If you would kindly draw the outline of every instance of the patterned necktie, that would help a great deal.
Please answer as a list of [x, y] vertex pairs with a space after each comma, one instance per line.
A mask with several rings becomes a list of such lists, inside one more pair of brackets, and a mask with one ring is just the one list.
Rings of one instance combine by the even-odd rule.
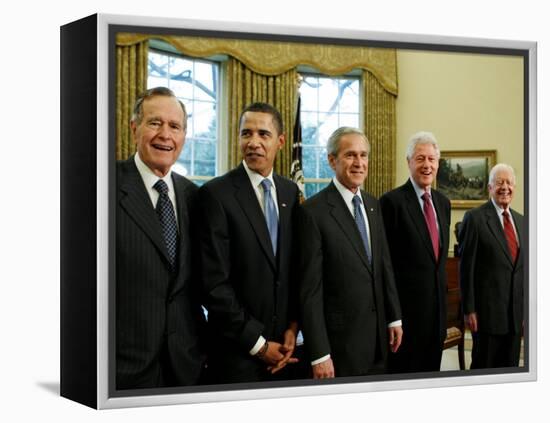
[[363, 242], [368, 259], [370, 264], [372, 261], [372, 257], [370, 248], [369, 244], [368, 235], [366, 228], [366, 224], [360, 207], [361, 203], [361, 198], [357, 195], [355, 195], [352, 200], [354, 207], [354, 217]]
[[423, 209], [425, 220], [428, 228], [435, 257], [437, 262], [439, 255], [439, 236], [435, 216], [431, 202], [430, 194], [426, 192], [421, 196], [424, 202]]
[[270, 180], [266, 178], [261, 183], [264, 193], [264, 212], [267, 225], [271, 240], [274, 256], [277, 252], [278, 228], [278, 218], [277, 213], [273, 199], [271, 195], [271, 187], [272, 185]]
[[517, 257], [518, 251], [518, 246], [516, 236], [511, 222], [509, 213], [506, 210], [502, 213], [504, 225], [504, 231], [510, 253], [513, 262], [515, 262]]
[[178, 235], [176, 219], [172, 203], [168, 195], [168, 185], [160, 178], [153, 187], [159, 192], [159, 196], [156, 207], [156, 211], [159, 217], [168, 254], [172, 271], [174, 271], [176, 267], [176, 261], [178, 241]]

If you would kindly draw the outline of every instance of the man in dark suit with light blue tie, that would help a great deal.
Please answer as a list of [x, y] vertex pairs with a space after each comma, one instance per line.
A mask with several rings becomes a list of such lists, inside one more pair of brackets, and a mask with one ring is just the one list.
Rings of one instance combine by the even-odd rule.
[[301, 208], [298, 228], [299, 232], [300, 264], [299, 268], [301, 324], [314, 378], [329, 378], [343, 376], [363, 376], [385, 372], [388, 351], [397, 351], [401, 342], [401, 314], [380, 208], [376, 199], [361, 190], [368, 171], [368, 156], [370, 147], [365, 135], [357, 128], [343, 127], [335, 131], [328, 140], [327, 147], [329, 164], [335, 173], [335, 177], [328, 187], [306, 201]]
[[523, 253], [525, 244], [523, 216], [510, 208], [516, 184], [514, 170], [507, 164], [497, 164], [490, 172], [488, 185], [490, 200], [483, 205], [466, 213], [463, 220], [459, 234], [460, 268], [460, 282], [465, 320], [473, 335], [472, 369], [502, 367], [514, 367], [519, 365], [520, 349], [524, 318], [524, 260]]
[[170, 170], [182, 151], [185, 139], [187, 116], [184, 106], [168, 88], [158, 87], [146, 91], [137, 99], [131, 123], [132, 135], [137, 147], [137, 153], [125, 161], [117, 162], [116, 235], [116, 389], [154, 388], [197, 384], [201, 375], [204, 359], [199, 341], [204, 321], [200, 299], [200, 288], [192, 255], [192, 228], [198, 226], [194, 210], [197, 188], [192, 182]]
[[282, 119], [279, 112], [269, 104], [255, 102], [244, 109], [239, 120], [239, 142], [244, 161], [233, 170], [204, 184], [199, 191], [201, 212], [204, 222], [201, 226], [200, 244], [202, 265], [202, 277], [208, 313], [208, 366], [209, 380], [214, 383], [256, 382], [285, 378], [285, 365], [297, 361], [292, 356], [295, 347], [297, 331], [297, 314], [295, 294], [291, 283], [292, 253], [295, 213], [298, 206], [298, 188], [293, 182], [274, 173], [273, 164], [277, 153], [285, 142]]

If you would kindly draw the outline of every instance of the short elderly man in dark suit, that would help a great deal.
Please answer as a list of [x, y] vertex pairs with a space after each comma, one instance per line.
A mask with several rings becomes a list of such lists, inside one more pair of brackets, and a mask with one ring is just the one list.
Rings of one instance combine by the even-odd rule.
[[158, 87], [146, 91], [136, 102], [131, 123], [132, 137], [137, 146], [137, 153], [125, 161], [117, 163], [116, 236], [116, 385], [118, 389], [152, 388], [196, 384], [200, 377], [204, 359], [199, 343], [199, 331], [205, 320], [199, 300], [200, 286], [193, 270], [191, 229], [196, 225], [193, 210], [197, 189], [193, 183], [170, 170], [182, 151], [185, 139], [187, 116], [184, 106], [168, 88]]
[[410, 176], [405, 184], [383, 195], [380, 199], [389, 247], [401, 306], [404, 336], [400, 350], [389, 358], [390, 371], [395, 373], [433, 371], [439, 371], [444, 341], [446, 337], [447, 283], [445, 266], [448, 252], [450, 216], [450, 202], [443, 194], [430, 187], [436, 177], [439, 165], [440, 151], [434, 135], [428, 132], [418, 132], [411, 137], [406, 155]]
[[298, 188], [293, 182], [274, 173], [273, 166], [276, 155], [285, 142], [282, 119], [279, 111], [267, 103], [254, 103], [245, 108], [240, 117], [239, 140], [243, 161], [237, 168], [204, 184], [199, 191], [201, 210], [204, 222], [201, 228], [201, 250], [203, 283], [207, 301], [209, 335], [208, 350], [208, 373], [212, 383], [256, 382], [285, 378], [286, 364], [297, 361], [292, 356], [296, 344], [297, 326], [297, 303], [291, 282], [292, 258], [295, 213], [298, 206]]
[[519, 366], [520, 348], [524, 317], [523, 311], [524, 307], [524, 261], [522, 245], [526, 243], [523, 233], [524, 227], [523, 216], [510, 208], [515, 188], [515, 175], [512, 168], [505, 164], [497, 164], [490, 172], [488, 187], [491, 198], [487, 203], [466, 213], [462, 222], [459, 237], [460, 261], [460, 282], [465, 320], [473, 335], [473, 345], [471, 369]]
[[310, 355], [313, 378], [329, 378], [337, 376], [355, 376], [385, 373], [388, 350], [397, 351], [402, 338], [401, 314], [380, 208], [377, 200], [360, 189], [368, 174], [368, 158], [370, 146], [366, 137], [358, 128], [341, 127], [332, 134], [327, 142], [328, 160], [336, 175], [328, 187], [306, 201], [301, 208], [299, 223], [300, 267], [300, 304], [305, 346]]

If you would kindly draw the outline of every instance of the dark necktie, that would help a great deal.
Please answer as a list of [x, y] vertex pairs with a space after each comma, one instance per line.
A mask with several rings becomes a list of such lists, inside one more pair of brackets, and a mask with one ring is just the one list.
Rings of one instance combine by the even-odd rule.
[[277, 250], [278, 228], [278, 218], [277, 213], [273, 199], [271, 195], [271, 187], [272, 185], [270, 180], [266, 178], [261, 183], [264, 193], [264, 212], [267, 225], [271, 240], [273, 251], [276, 256]]
[[516, 236], [511, 222], [509, 213], [506, 210], [502, 213], [504, 225], [504, 231], [510, 253], [513, 262], [515, 262], [517, 257], [518, 250], [518, 246]]
[[421, 196], [424, 202], [423, 206], [423, 210], [425, 219], [429, 232], [434, 253], [437, 262], [439, 255], [439, 236], [435, 216], [431, 202], [430, 194], [426, 192]]
[[176, 259], [178, 240], [178, 235], [176, 219], [172, 203], [168, 195], [168, 186], [161, 178], [155, 183], [154, 187], [159, 193], [159, 197], [157, 202], [156, 209], [161, 224], [163, 235], [169, 258], [172, 271], [174, 271], [176, 266]]
[[363, 242], [368, 259], [370, 264], [372, 262], [372, 258], [371, 251], [369, 245], [368, 235], [364, 218], [360, 208], [361, 200], [358, 195], [355, 195], [352, 200], [354, 207], [354, 217]]

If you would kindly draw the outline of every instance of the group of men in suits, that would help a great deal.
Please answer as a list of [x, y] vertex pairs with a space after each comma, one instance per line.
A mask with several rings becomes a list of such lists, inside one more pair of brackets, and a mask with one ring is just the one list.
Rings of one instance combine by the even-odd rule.
[[[335, 175], [329, 186], [300, 205], [297, 185], [273, 172], [274, 161], [286, 138], [280, 113], [268, 103], [254, 103], [244, 108], [239, 121], [239, 140], [243, 161], [237, 168], [198, 187], [172, 170], [185, 142], [187, 114], [184, 106], [168, 88], [148, 89], [136, 102], [130, 128], [138, 150], [134, 156], [117, 164], [116, 251], [116, 389], [150, 388], [199, 384], [268, 381], [310, 376], [317, 378], [438, 370], [446, 328], [446, 291], [445, 260], [449, 243], [450, 201], [431, 187], [438, 168], [439, 150], [431, 133], [418, 133], [411, 141], [407, 157], [411, 177], [404, 185], [384, 195], [379, 202], [361, 189], [367, 176], [370, 144], [362, 131], [344, 126], [334, 132], [327, 143], [328, 161]], [[473, 248], [481, 255], [469, 261], [472, 277], [467, 286], [468, 322], [477, 320], [479, 332], [496, 326], [486, 322], [484, 303], [502, 276], [492, 275], [494, 283], [479, 282], [476, 272], [492, 258], [482, 240], [486, 232], [499, 230], [495, 225], [485, 231], [465, 220], [463, 258]], [[514, 188], [497, 173], [491, 186], [499, 198]], [[509, 295], [521, 291], [521, 265], [516, 257]], [[296, 359], [298, 330], [303, 332], [306, 367]], [[512, 211], [516, 234], [522, 233], [520, 216]], [[516, 317], [522, 315], [521, 307], [501, 310]], [[487, 341], [491, 346], [479, 350], [495, 350], [492, 337]], [[517, 330], [516, 320], [510, 320], [509, 330]], [[291, 372], [300, 364], [304, 372]], [[505, 286], [499, 299], [505, 299]]]

